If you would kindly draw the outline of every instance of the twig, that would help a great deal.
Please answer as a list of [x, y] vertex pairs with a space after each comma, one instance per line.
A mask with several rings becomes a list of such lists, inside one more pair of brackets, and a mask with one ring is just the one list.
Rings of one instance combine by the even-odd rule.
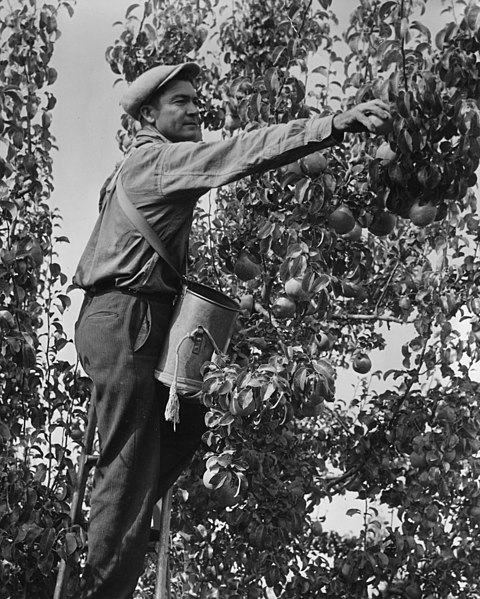
[[361, 463], [354, 467], [349, 470], [341, 476], [332, 481], [327, 484], [327, 490], [329, 490], [333, 487], [337, 486], [345, 481], [350, 479], [361, 470], [367, 461], [367, 458], [364, 458]]
[[398, 260], [391, 272], [380, 296], [375, 306], [374, 313], [377, 313], [378, 311], [379, 306], [385, 295], [388, 289], [393, 277], [395, 274], [399, 264]]
[[[408, 92], [407, 74], [406, 67], [406, 63], [405, 42], [404, 38], [402, 35], [401, 43], [402, 65], [402, 70], [404, 78], [404, 83], [405, 91]], [[404, 0], [401, 0], [401, 5], [400, 12], [401, 10], [400, 18], [401, 16], [400, 23], [400, 28], [404, 17]]]
[[330, 317], [335, 320], [345, 320], [368, 321], [379, 321], [390, 322], [400, 324], [413, 324], [416, 320], [403, 320], [398, 318], [386, 316], [381, 316], [377, 314], [335, 314]]
[[223, 291], [219, 272], [218, 272], [214, 258], [215, 254], [212, 237], [212, 228], [211, 213], [212, 207], [211, 190], [208, 195], [208, 213], [207, 215], [209, 230], [208, 240], [210, 249], [211, 261], [211, 265], [215, 274], [219, 288]]
[[337, 421], [348, 435], [351, 436], [351, 432], [343, 420], [338, 413], [324, 404], [324, 410], [331, 414]]
[[[305, 24], [307, 15], [311, 8], [313, 1], [314, 0], [310, 0], [310, 1], [304, 12], [300, 28], [296, 31], [297, 39], [299, 39], [303, 31]], [[285, 77], [284, 77], [277, 95], [278, 99], [281, 99], [281, 95], [287, 79], [287, 74], [289, 73], [290, 65], [292, 61], [289, 56], [285, 70]], [[275, 109], [277, 112], [277, 105]], [[295, 30], [292, 24], [292, 28]]]

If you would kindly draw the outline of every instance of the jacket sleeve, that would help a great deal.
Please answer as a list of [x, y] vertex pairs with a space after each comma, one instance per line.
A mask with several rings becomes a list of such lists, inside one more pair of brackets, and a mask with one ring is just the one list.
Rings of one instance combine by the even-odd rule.
[[241, 133], [225, 140], [208, 142], [185, 142], [160, 144], [156, 175], [157, 189], [160, 197], [178, 197], [189, 192], [203, 192], [230, 183], [248, 175], [261, 173], [273, 168], [281, 167], [311, 153], [331, 146], [341, 141], [343, 136], [334, 133], [332, 129], [333, 116], [310, 119], [298, 119], [282, 125], [276, 125]]

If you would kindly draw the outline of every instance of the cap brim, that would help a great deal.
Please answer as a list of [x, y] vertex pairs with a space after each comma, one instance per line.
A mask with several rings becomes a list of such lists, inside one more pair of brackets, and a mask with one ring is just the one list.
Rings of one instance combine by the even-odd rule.
[[174, 65], [160, 65], [146, 71], [135, 80], [130, 86], [122, 98], [120, 103], [125, 111], [134, 118], [138, 120], [140, 108], [149, 102], [152, 95], [174, 78], [181, 73], [185, 73], [187, 77], [194, 79], [200, 74], [201, 68], [197, 63], [190, 62]]
[[177, 75], [182, 72], [193, 79], [197, 77], [202, 69], [195, 63], [182, 63], [175, 69], [153, 90], [152, 94], [162, 87]]

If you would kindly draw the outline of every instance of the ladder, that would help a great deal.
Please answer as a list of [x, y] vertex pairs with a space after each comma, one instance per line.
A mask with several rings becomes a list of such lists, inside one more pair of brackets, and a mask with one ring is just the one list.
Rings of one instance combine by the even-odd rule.
[[[84, 446], [78, 461], [78, 474], [76, 487], [73, 494], [70, 512], [71, 524], [79, 524], [86, 486], [90, 470], [96, 463], [99, 457], [92, 453], [93, 449], [97, 422], [93, 401], [91, 400], [88, 413], [87, 426], [84, 436]], [[157, 543], [156, 580], [154, 599], [170, 599], [168, 563], [169, 536], [173, 493], [170, 487], [161, 500], [159, 519], [159, 538]], [[62, 559], [59, 565], [53, 599], [65, 599], [70, 572], [70, 568], [66, 561]]]

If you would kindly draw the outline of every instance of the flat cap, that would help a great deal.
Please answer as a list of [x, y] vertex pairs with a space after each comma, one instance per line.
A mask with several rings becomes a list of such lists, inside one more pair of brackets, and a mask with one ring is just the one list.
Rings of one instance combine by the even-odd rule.
[[126, 113], [138, 120], [139, 110], [146, 102], [152, 94], [181, 72], [184, 72], [188, 77], [195, 78], [200, 72], [200, 66], [195, 63], [189, 62], [176, 65], [162, 65], [154, 67], [144, 72], [134, 81], [131, 84], [121, 99], [120, 103]]

